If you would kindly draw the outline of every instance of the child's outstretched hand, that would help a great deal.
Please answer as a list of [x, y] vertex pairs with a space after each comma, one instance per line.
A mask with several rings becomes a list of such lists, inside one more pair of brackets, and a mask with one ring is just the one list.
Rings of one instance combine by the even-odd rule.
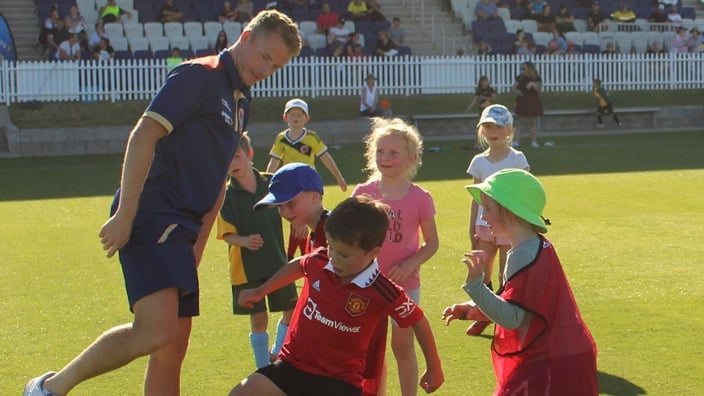
[[238, 305], [247, 308], [253, 308], [254, 303], [260, 301], [263, 297], [257, 288], [253, 289], [247, 289], [240, 292], [237, 301]]
[[456, 319], [461, 320], [466, 320], [468, 312], [472, 309], [472, 307], [469, 302], [468, 303], [456, 304], [445, 308], [442, 314], [442, 320], [444, 320], [447, 326], [452, 321]]
[[479, 277], [483, 277], [485, 267], [488, 261], [488, 256], [486, 252], [481, 250], [475, 250], [464, 254], [462, 261], [466, 265], [468, 269], [468, 273], [467, 277], [466, 282], [469, 283]]

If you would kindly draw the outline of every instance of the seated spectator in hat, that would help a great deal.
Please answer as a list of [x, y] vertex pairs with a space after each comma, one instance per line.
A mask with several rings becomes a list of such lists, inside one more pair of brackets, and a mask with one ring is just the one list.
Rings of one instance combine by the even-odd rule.
[[500, 18], [498, 12], [498, 8], [495, 2], [491, 0], [481, 0], [475, 5], [474, 12], [478, 20], [489, 20], [496, 19]]
[[338, 24], [339, 16], [336, 12], [331, 9], [330, 3], [324, 2], [322, 5], [322, 13], [317, 17], [316, 21], [317, 29], [318, 33], [325, 34], [325, 35], [329, 34], [329, 29], [336, 26]]

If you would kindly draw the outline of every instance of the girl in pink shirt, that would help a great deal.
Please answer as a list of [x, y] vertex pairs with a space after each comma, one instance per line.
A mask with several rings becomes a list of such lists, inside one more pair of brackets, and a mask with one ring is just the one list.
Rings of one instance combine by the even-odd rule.
[[[391, 119], [374, 118], [372, 122], [372, 132], [365, 138], [367, 169], [371, 174], [367, 181], [357, 186], [352, 195], [367, 195], [384, 203], [390, 207], [389, 213], [390, 223], [386, 238], [378, 255], [378, 259], [382, 272], [397, 284], [401, 285], [415, 302], [419, 304], [420, 292], [420, 266], [434, 255], [439, 245], [435, 216], [434, 202], [430, 193], [412, 182], [421, 164], [422, 139], [416, 128], [397, 118]], [[414, 346], [413, 332], [399, 327], [395, 323], [392, 327], [391, 344], [397, 363], [402, 395], [416, 394], [418, 380], [418, 366]], [[381, 394], [384, 388], [382, 379]]]

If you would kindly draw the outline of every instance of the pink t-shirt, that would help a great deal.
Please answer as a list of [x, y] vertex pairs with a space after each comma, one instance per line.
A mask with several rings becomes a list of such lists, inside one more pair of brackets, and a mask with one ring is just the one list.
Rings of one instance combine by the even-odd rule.
[[[416, 185], [412, 184], [408, 194], [400, 200], [389, 200], [384, 198], [379, 190], [377, 180], [357, 185], [351, 196], [367, 195], [384, 203], [390, 207], [390, 223], [386, 238], [378, 256], [378, 260], [382, 271], [385, 275], [392, 268], [417, 252], [420, 247], [421, 233], [420, 224], [436, 215], [433, 199], [429, 192]], [[408, 290], [420, 288], [420, 274], [417, 270], [408, 277], [401, 286]]]

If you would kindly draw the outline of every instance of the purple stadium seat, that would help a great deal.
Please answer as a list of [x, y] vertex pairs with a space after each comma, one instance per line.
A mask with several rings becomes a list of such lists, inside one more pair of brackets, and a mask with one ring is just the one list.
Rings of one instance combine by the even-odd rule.
[[153, 57], [156, 59], [165, 59], [169, 57], [171, 52], [168, 50], [158, 50], [154, 52]]
[[133, 56], [134, 59], [153, 59], [154, 57], [151, 51], [149, 50], [136, 50], [138, 51], [134, 51]]
[[365, 40], [367, 35], [375, 34], [374, 25], [372, 22], [364, 20], [360, 20], [355, 22], [355, 31], [365, 36]]
[[373, 23], [374, 29], [375, 32], [384, 31], [390, 29], [391, 25], [391, 23], [387, 20], [383, 20], [385, 21], [377, 21]]

